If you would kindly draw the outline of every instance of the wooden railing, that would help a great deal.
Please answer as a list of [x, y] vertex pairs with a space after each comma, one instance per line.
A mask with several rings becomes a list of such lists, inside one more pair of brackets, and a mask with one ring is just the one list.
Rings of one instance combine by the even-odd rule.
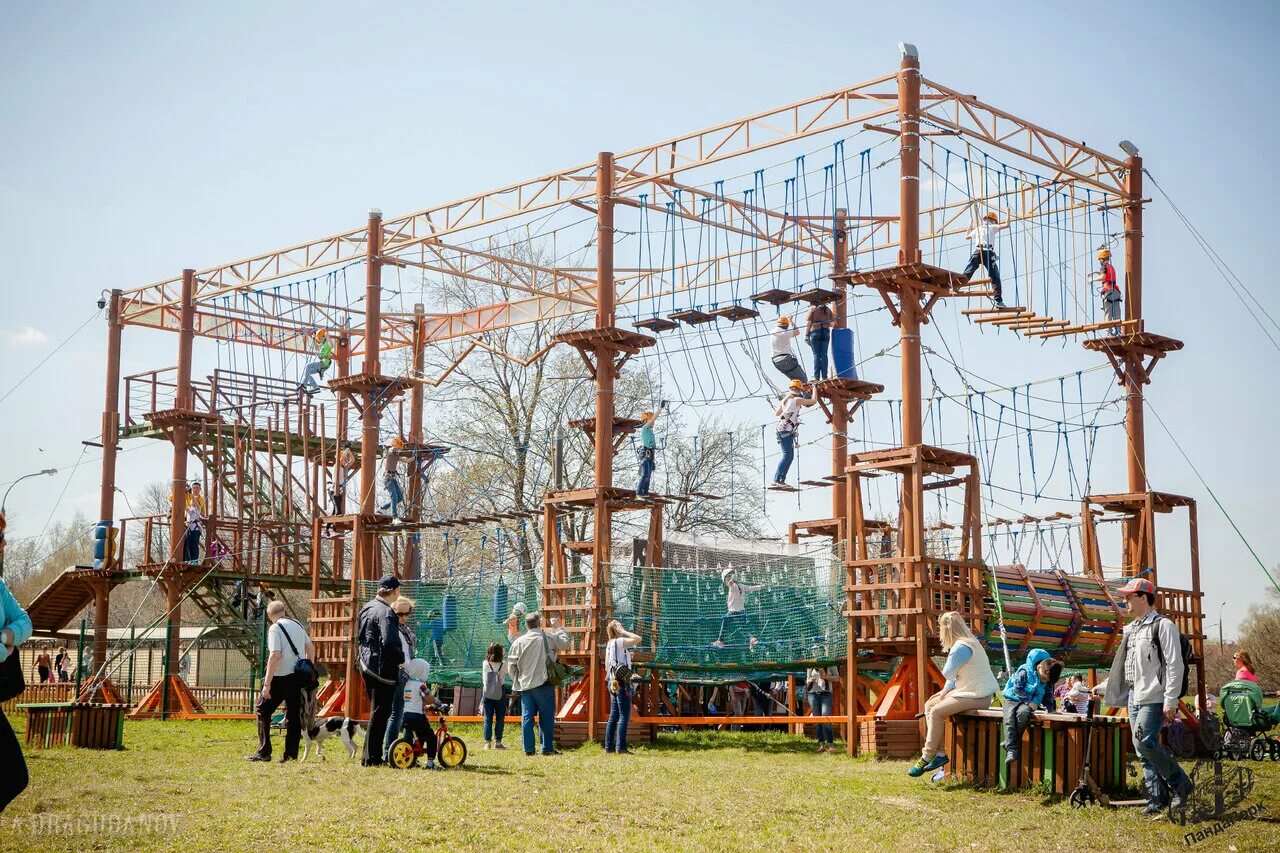
[[254, 713], [258, 692], [250, 687], [204, 687], [196, 685], [190, 688], [192, 693], [206, 712], [213, 713]]
[[11, 715], [17, 710], [16, 706], [20, 703], [39, 703], [68, 702], [75, 698], [75, 684], [71, 682], [56, 682], [40, 684], [28, 683], [24, 692], [17, 697], [1, 704], [0, 709], [7, 715]]

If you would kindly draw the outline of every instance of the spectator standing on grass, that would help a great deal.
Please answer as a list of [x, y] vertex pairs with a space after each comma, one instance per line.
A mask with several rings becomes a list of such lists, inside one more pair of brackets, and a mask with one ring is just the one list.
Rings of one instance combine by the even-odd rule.
[[1159, 740], [1163, 724], [1176, 719], [1184, 675], [1180, 633], [1172, 621], [1154, 609], [1155, 585], [1149, 580], [1136, 577], [1117, 590], [1134, 618], [1124, 627], [1123, 640], [1116, 652], [1108, 678], [1092, 690], [1109, 707], [1127, 707], [1133, 744], [1142, 762], [1149, 803], [1143, 813], [1153, 818], [1159, 817], [1165, 808], [1180, 809], [1194, 786], [1173, 755]]
[[605, 749], [606, 753], [629, 754], [627, 734], [632, 708], [633, 687], [631, 682], [632, 662], [630, 649], [638, 645], [642, 638], [638, 635], [627, 631], [616, 618], [608, 624], [605, 658], [606, 685], [610, 695], [610, 710], [605, 733]]
[[[812, 716], [829, 716], [833, 714], [834, 702], [834, 685], [840, 681], [839, 670], [835, 667], [814, 667], [807, 671], [805, 683], [806, 696]], [[816, 727], [816, 734], [818, 742], [818, 752], [828, 751], [835, 752], [833, 726], [829, 723], [819, 723]]]
[[401, 666], [406, 660], [399, 630], [398, 618], [392, 608], [399, 595], [400, 581], [391, 574], [380, 579], [376, 596], [362, 607], [358, 617], [359, 666], [366, 693], [370, 703], [370, 716], [362, 759], [363, 766], [383, 766], [383, 747]]
[[[4, 580], [0, 577], [0, 679], [8, 679], [11, 675], [11, 667], [17, 668], [17, 659], [10, 663], [9, 658], [18, 654], [18, 647], [31, 636], [33, 628], [30, 618], [10, 592]], [[27, 787], [29, 776], [20, 745], [4, 713], [0, 709], [0, 812]]]
[[963, 616], [956, 612], [945, 612], [938, 619], [938, 635], [942, 648], [949, 653], [942, 672], [945, 681], [943, 690], [929, 698], [925, 703], [926, 737], [921, 756], [907, 771], [914, 778], [943, 766], [950, 760], [941, 749], [946, 718], [960, 712], [988, 708], [998, 686], [987, 660], [985, 651], [974, 636]]
[[[411, 678], [402, 665], [397, 674], [396, 690], [392, 700], [391, 710], [384, 738], [383, 761], [389, 761], [391, 746], [400, 737], [405, 711], [405, 699], [410, 692], [405, 688]], [[397, 620], [397, 628], [405, 662], [415, 659], [415, 638], [408, 622], [416, 602], [404, 596], [399, 596], [392, 606]]]
[[267, 608], [267, 619], [271, 623], [267, 637], [268, 658], [264, 670], [263, 685], [256, 710], [260, 748], [246, 759], [250, 761], [270, 761], [272, 756], [271, 725], [273, 714], [282, 703], [286, 705], [285, 720], [285, 743], [281, 763], [297, 760], [302, 731], [302, 705], [307, 686], [295, 669], [299, 659], [314, 660], [314, 646], [302, 625], [294, 620], [285, 616], [285, 604], [281, 601], [273, 601]]
[[554, 747], [555, 690], [547, 681], [547, 665], [549, 660], [554, 660], [557, 651], [568, 650], [571, 645], [568, 633], [556, 629], [555, 619], [549, 619], [549, 631], [543, 631], [541, 616], [534, 612], [526, 617], [527, 631], [512, 643], [508, 661], [514, 691], [520, 692], [522, 711], [522, 734], [524, 753], [529, 756], [534, 755], [535, 741], [534, 737], [535, 717], [541, 736], [543, 756], [558, 754]]
[[38, 678], [40, 683], [45, 683], [53, 680], [53, 676], [52, 661], [47, 649], [41, 649], [35, 660], [35, 666]]
[[508, 664], [504, 659], [503, 645], [494, 642], [488, 647], [481, 671], [483, 688], [482, 701], [485, 749], [506, 749], [502, 742], [508, 705], [508, 689], [503, 681], [509, 676]]

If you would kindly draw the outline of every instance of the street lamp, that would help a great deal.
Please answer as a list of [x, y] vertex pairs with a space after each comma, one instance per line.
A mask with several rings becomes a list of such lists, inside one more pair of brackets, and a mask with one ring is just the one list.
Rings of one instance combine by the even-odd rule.
[[1225, 651], [1225, 646], [1223, 630], [1223, 609], [1226, 603], [1225, 601], [1220, 604], [1220, 618], [1218, 623], [1220, 644], [1220, 651]]
[[52, 476], [57, 474], [57, 469], [45, 469], [22, 476], [12, 482], [0, 502], [0, 577], [3, 577], [4, 557], [4, 530], [6, 525], [4, 519], [7, 502], [7, 497], [17, 483], [34, 476], [47, 475]]
[[0, 500], [0, 515], [4, 515], [5, 511], [4, 507], [7, 505], [7, 497], [17, 483], [28, 478], [43, 475], [53, 476], [58, 473], [57, 469], [50, 468], [24, 475], [14, 480], [6, 491], [2, 500]]

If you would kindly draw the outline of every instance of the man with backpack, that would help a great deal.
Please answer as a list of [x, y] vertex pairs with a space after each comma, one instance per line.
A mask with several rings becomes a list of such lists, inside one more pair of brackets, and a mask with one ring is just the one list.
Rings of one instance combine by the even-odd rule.
[[1186, 690], [1186, 677], [1190, 647], [1171, 620], [1154, 610], [1155, 586], [1149, 579], [1133, 578], [1118, 590], [1133, 618], [1125, 628], [1108, 677], [1092, 691], [1111, 707], [1127, 707], [1133, 744], [1143, 766], [1149, 803], [1143, 813], [1155, 819], [1167, 808], [1181, 809], [1194, 785], [1170, 751], [1160, 743], [1162, 724], [1176, 720], [1180, 699]]

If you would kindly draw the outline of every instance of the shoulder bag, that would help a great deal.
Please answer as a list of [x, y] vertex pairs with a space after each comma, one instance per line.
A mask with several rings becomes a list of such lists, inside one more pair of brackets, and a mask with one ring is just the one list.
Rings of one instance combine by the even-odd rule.
[[281, 632], [295, 655], [296, 661], [292, 674], [298, 675], [303, 690], [310, 690], [316, 688], [319, 682], [319, 673], [313, 662], [301, 655], [283, 624], [278, 623], [280, 627]]
[[546, 683], [556, 687], [562, 685], [569, 677], [569, 670], [567, 666], [557, 660], [554, 656], [549, 637], [544, 632], [543, 641], [547, 657], [546, 666]]

